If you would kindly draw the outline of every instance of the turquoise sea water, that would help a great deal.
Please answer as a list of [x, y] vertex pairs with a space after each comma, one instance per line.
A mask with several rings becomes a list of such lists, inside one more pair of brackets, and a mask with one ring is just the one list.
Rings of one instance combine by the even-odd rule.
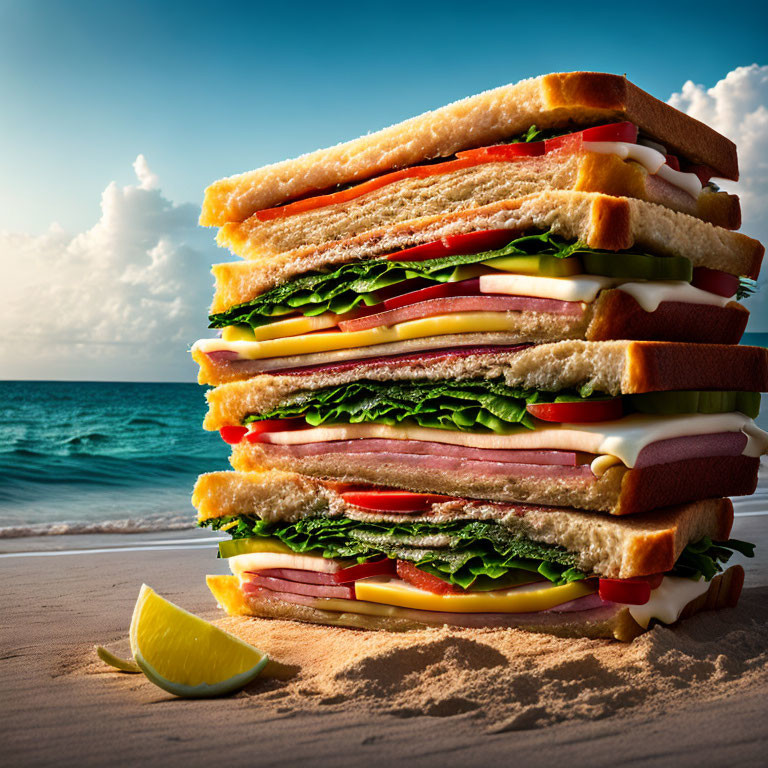
[[195, 514], [189, 499], [197, 473], [228, 468], [227, 447], [216, 433], [203, 432], [201, 423], [205, 410], [204, 389], [194, 384], [38, 382], [0, 382], [3, 418], [0, 422], [0, 537], [25, 533], [74, 532], [94, 530], [151, 530], [193, 526]]

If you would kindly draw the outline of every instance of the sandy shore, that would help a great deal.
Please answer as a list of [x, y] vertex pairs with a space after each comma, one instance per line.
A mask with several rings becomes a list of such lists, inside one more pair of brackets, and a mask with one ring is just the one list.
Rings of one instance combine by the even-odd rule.
[[[210, 701], [177, 701], [138, 676], [110, 672], [92, 656], [93, 643], [123, 645], [134, 602], [143, 581], [172, 600], [209, 619], [222, 619], [203, 583], [205, 573], [226, 572], [226, 564], [215, 560], [210, 532], [194, 531], [146, 535], [70, 536], [0, 541], [0, 670], [0, 744], [6, 765], [208, 765], [222, 760], [234, 765], [383, 765], [400, 758], [422, 765], [486, 765], [490, 763], [552, 766], [556, 759], [570, 766], [627, 764], [664, 765], [763, 765], [768, 736], [768, 516], [738, 517], [733, 535], [759, 543], [759, 559], [747, 562], [747, 589], [737, 610], [698, 617], [673, 630], [658, 628], [629, 647], [598, 641], [562, 641], [514, 632], [504, 634], [433, 631], [408, 639], [392, 634], [373, 643], [370, 634], [293, 625], [286, 622], [245, 623], [224, 619], [226, 626], [260, 645], [282, 664], [234, 697]], [[476, 701], [494, 702], [487, 713]]]

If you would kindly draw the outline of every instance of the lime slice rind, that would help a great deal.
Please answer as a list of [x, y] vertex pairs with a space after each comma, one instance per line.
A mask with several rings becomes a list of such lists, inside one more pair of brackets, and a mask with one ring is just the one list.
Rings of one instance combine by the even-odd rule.
[[142, 673], [140, 667], [132, 660], [127, 660], [119, 657], [112, 653], [104, 647], [100, 645], [95, 645], [96, 654], [103, 662], [114, 669], [127, 673]]

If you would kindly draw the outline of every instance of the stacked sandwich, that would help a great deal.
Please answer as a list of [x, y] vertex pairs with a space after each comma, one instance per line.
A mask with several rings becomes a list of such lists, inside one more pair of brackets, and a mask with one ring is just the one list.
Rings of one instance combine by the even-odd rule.
[[741, 221], [738, 198], [718, 190], [710, 178], [738, 179], [736, 149], [728, 140], [613, 74], [574, 73], [543, 76], [472, 97], [354, 141], [217, 182], [207, 190], [200, 223], [219, 227], [218, 241], [244, 261], [215, 265], [216, 291], [209, 320], [221, 334], [193, 345], [202, 383], [212, 385], [205, 425], [233, 445], [233, 471], [201, 475], [193, 495], [201, 523], [232, 536], [218, 547], [233, 575], [209, 577], [209, 586], [227, 612], [366, 628], [405, 629], [434, 625], [521, 627], [563, 635], [632, 638], [657, 621], [669, 623], [698, 610], [735, 605], [744, 570], [724, 565], [735, 550], [750, 556], [752, 546], [729, 538], [734, 513], [728, 496], [753, 493], [768, 436], [755, 426], [761, 391], [768, 389], [767, 351], [738, 345], [749, 314], [738, 301], [755, 285], [764, 248], [735, 230]]

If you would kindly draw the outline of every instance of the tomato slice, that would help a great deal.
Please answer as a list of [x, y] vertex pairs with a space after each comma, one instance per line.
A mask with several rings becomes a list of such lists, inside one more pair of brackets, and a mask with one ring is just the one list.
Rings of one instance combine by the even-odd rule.
[[628, 579], [613, 579], [599, 578], [599, 595], [603, 600], [634, 605], [642, 605], [647, 603], [650, 598], [651, 591], [660, 585], [664, 575], [663, 573], [643, 577]]
[[356, 491], [342, 492], [341, 495], [345, 502], [369, 510], [378, 511], [411, 513], [428, 511], [433, 504], [454, 500], [454, 497], [436, 494], [418, 493], [413, 493], [405, 491], [388, 490], [384, 491]]
[[704, 267], [694, 267], [693, 271], [692, 284], [693, 286], [726, 298], [730, 298], [735, 295], [739, 287], [739, 278], [733, 275], [723, 271]]
[[686, 168], [686, 172], [695, 173], [699, 178], [700, 182], [704, 185], [708, 184], [712, 177], [716, 175], [715, 171], [707, 165], [691, 165]]
[[245, 438], [250, 442], [260, 442], [260, 435], [269, 432], [287, 431], [301, 428], [306, 426], [305, 420], [300, 418], [282, 419], [271, 419], [253, 422]]
[[439, 240], [423, 244], [387, 255], [386, 260], [410, 262], [427, 260], [451, 255], [479, 253], [489, 250], [495, 250], [502, 247], [519, 235], [518, 231], [506, 229], [496, 229], [472, 232], [445, 237]]
[[671, 168], [676, 171], [680, 171], [680, 165], [679, 161], [677, 157], [673, 155], [667, 154], [665, 156], [666, 164]]
[[581, 132], [583, 141], [594, 142], [618, 142], [637, 143], [638, 129], [636, 125], [627, 121], [622, 122], [592, 127]]
[[228, 444], [239, 444], [241, 441], [248, 431], [247, 427], [235, 426], [225, 426], [219, 429], [221, 438]]
[[621, 398], [566, 403], [533, 404], [527, 406], [527, 411], [535, 417], [544, 421], [555, 422], [578, 423], [608, 421], [620, 418], [623, 414], [623, 408]]
[[456, 594], [461, 591], [459, 588], [433, 575], [421, 570], [412, 564], [398, 559], [396, 567], [397, 575], [403, 580], [420, 589], [436, 594]]
[[395, 309], [428, 300], [461, 296], [470, 296], [481, 295], [479, 277], [453, 283], [440, 283], [425, 288], [388, 299], [381, 303], [379, 311]]
[[386, 558], [375, 561], [359, 564], [345, 568], [332, 574], [333, 581], [337, 583], [347, 583], [374, 576], [385, 575], [394, 575], [396, 572], [396, 564], [394, 560]]
[[457, 157], [463, 160], [480, 161], [507, 160], [520, 157], [534, 157], [546, 154], [547, 148], [544, 141], [524, 142], [496, 145], [458, 152]]

